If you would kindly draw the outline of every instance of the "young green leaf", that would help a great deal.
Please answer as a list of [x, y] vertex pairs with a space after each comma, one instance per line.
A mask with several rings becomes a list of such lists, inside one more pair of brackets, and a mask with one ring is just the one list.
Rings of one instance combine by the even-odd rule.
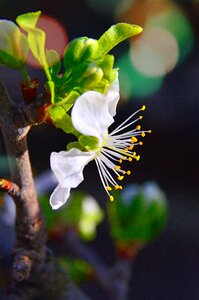
[[43, 68], [49, 81], [51, 80], [51, 76], [48, 67], [47, 60], [46, 62], [45, 46], [46, 36], [44, 31], [36, 27], [39, 17], [41, 13], [40, 11], [36, 12], [35, 12], [23, 14], [17, 17], [16, 21], [21, 28], [28, 32], [28, 39], [30, 47], [31, 50], [35, 58]]
[[142, 28], [141, 27], [137, 25], [133, 25], [125, 23], [119, 23], [117, 24], [112, 26], [99, 38], [98, 43], [98, 49], [96, 53], [96, 57], [94, 58], [99, 58], [105, 55], [118, 44], [128, 38], [138, 34], [142, 32]]

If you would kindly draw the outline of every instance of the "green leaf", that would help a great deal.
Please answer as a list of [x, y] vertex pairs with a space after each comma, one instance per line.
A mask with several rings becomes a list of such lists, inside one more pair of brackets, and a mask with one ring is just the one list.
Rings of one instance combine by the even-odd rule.
[[98, 138], [93, 136], [81, 135], [78, 140], [79, 140], [80, 145], [81, 145], [88, 151], [89, 151], [93, 150], [97, 148], [98, 140]]
[[97, 50], [95, 58], [99, 58], [105, 55], [118, 44], [126, 39], [127, 39], [142, 32], [142, 28], [141, 27], [137, 25], [133, 25], [125, 23], [119, 23], [117, 24], [112, 26], [99, 38], [98, 43], [98, 50]]
[[41, 13], [41, 11], [37, 11], [39, 12], [35, 12], [23, 14], [17, 17], [16, 21], [21, 28], [28, 32], [28, 39], [30, 47], [31, 50], [35, 58], [43, 68], [46, 74], [49, 81], [51, 80], [51, 76], [49, 71], [45, 53], [45, 46], [46, 36], [44, 31], [40, 29], [36, 28], [36, 25], [38, 20]]
[[27, 29], [25, 28], [35, 28], [39, 18], [41, 14], [41, 11], [36, 11], [38, 12], [33, 12], [27, 13], [20, 15], [17, 17], [16, 22], [17, 22], [19, 26], [25, 30]]
[[23, 69], [29, 48], [28, 40], [24, 34], [20, 32], [19, 27], [18, 29], [17, 25], [10, 21], [4, 20], [0, 20], [0, 64], [3, 65], [7, 66], [14, 69]]

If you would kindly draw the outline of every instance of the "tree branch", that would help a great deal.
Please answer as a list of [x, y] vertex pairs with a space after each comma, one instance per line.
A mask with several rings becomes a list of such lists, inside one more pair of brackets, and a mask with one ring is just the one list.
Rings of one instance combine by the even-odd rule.
[[45, 254], [46, 250], [45, 246], [47, 238], [43, 219], [41, 213], [35, 190], [27, 145], [27, 134], [30, 128], [31, 127], [25, 124], [23, 116], [19, 114], [19, 111], [17, 106], [10, 98], [7, 91], [0, 81], [0, 124], [4, 139], [8, 155], [12, 159], [12, 163], [10, 163], [11, 174], [13, 182], [18, 186], [16, 195], [12, 195], [16, 206], [16, 243], [14, 252], [13, 267], [13, 276], [16, 281], [21, 281], [29, 278], [32, 269], [45, 262]]

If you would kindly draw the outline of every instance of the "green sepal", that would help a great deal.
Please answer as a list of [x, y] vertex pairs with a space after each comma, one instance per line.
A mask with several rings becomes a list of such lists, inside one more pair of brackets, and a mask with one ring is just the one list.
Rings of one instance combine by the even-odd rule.
[[116, 76], [114, 68], [113, 70], [114, 62], [114, 56], [112, 55], [106, 55], [103, 59], [99, 64], [98, 66], [102, 69], [104, 74], [104, 78], [105, 78], [110, 82], [112, 82], [115, 78]]
[[98, 142], [98, 138], [93, 136], [83, 135], [81, 135], [78, 140], [81, 146], [87, 150], [87, 151], [91, 151], [96, 149], [97, 147]]
[[97, 58], [103, 57], [105, 55], [118, 44], [126, 39], [127, 39], [142, 32], [142, 28], [141, 27], [137, 25], [133, 25], [125, 23], [119, 23], [117, 24], [112, 26], [99, 38], [98, 43], [98, 49], [96, 52], [95, 60]]
[[73, 125], [70, 117], [62, 106], [55, 106], [48, 109], [48, 113], [49, 113], [51, 118], [52, 118], [53, 123], [59, 128], [61, 128], [64, 132], [69, 133], [71, 133], [76, 130], [75, 129]]
[[75, 141], [76, 142], [70, 142], [67, 146], [67, 150], [71, 150], [73, 148], [80, 149], [78, 150], [85, 151], [85, 149], [82, 145], [81, 146], [79, 142]]
[[79, 92], [72, 90], [66, 97], [62, 98], [61, 97], [56, 99], [55, 103], [53, 104], [58, 105], [63, 105], [65, 109], [66, 112], [71, 108], [75, 101], [79, 96], [80, 95]]
[[5, 20], [0, 20], [0, 65], [4, 65], [10, 68], [15, 69], [23, 69], [24, 67], [29, 48], [29, 44], [26, 36], [22, 33], [20, 31], [16, 24], [11, 21]]
[[95, 87], [99, 84], [102, 79], [104, 74], [103, 73], [102, 69], [100, 68], [96, 68], [95, 72], [94, 72], [88, 76], [83, 78], [80, 83], [80, 87], [84, 89], [86, 88], [86, 91], [89, 90], [93, 89]]

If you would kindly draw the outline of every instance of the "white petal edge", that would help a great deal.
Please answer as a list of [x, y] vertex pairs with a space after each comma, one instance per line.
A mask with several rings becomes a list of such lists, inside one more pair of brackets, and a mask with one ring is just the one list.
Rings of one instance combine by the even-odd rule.
[[84, 167], [87, 163], [93, 159], [94, 155], [94, 153], [90, 152], [83, 152], [78, 149], [74, 148], [69, 151], [53, 152], [52, 151], [50, 158], [50, 162], [51, 168], [55, 175], [60, 185], [64, 188], [74, 188], [78, 186], [83, 180], [83, 171]]
[[52, 208], [53, 209], [55, 210], [59, 208], [64, 204], [65, 204], [68, 199], [70, 195], [70, 188], [62, 188], [59, 184], [54, 190], [50, 197], [50, 204]]
[[111, 83], [110, 87], [105, 96], [108, 98], [109, 106], [108, 105], [109, 111], [110, 113], [113, 118], [116, 114], [116, 109], [118, 102], [120, 98], [119, 89], [119, 84], [118, 73], [117, 76], [115, 80]]
[[99, 93], [95, 91], [88, 91], [80, 96], [76, 101], [73, 107], [71, 114], [72, 121], [74, 126], [76, 130], [85, 135], [94, 136], [98, 138], [100, 142], [104, 140], [104, 138], [107, 132], [108, 127], [115, 121], [109, 111], [109, 104], [108, 99], [106, 96]]

